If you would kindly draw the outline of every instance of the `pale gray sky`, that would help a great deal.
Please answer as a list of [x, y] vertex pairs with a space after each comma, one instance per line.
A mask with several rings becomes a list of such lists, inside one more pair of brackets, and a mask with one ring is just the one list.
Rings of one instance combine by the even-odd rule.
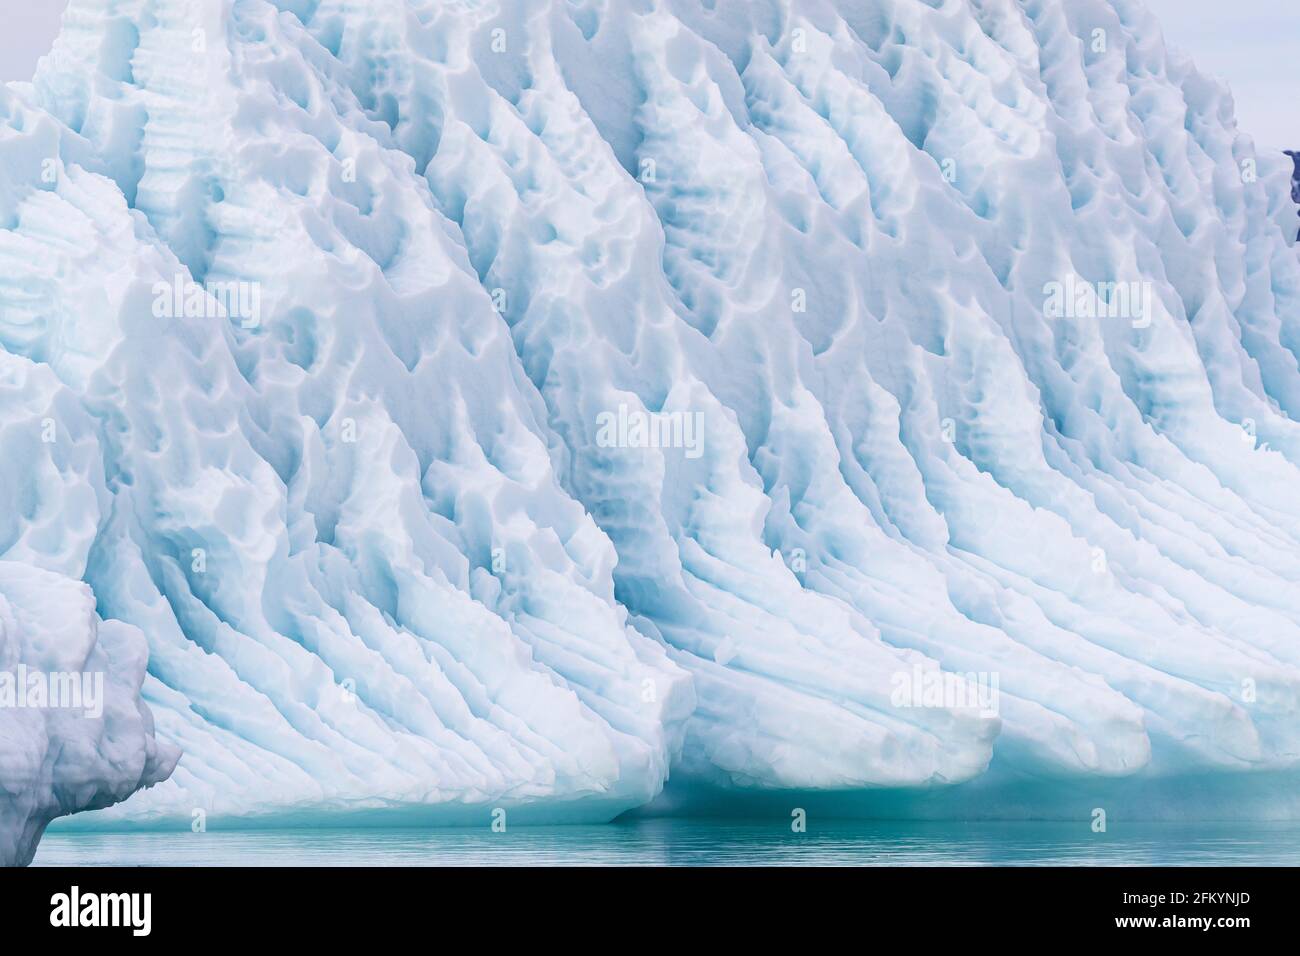
[[30, 80], [40, 57], [48, 52], [58, 31], [60, 19], [67, 0], [0, 0], [0, 82], [15, 80]]
[[1200, 70], [1226, 81], [1232, 89], [1239, 129], [1253, 136], [1258, 147], [1300, 149], [1300, 0], [1145, 0], [1148, 6], [1162, 22], [1166, 42], [1190, 55]]
[[[1258, 147], [1300, 148], [1300, 0], [1145, 0], [1163, 24], [1166, 40], [1190, 54], [1200, 69], [1227, 81], [1232, 89], [1240, 128], [1254, 137]], [[37, 61], [51, 46], [66, 0], [0, 0], [0, 80], [30, 79]]]

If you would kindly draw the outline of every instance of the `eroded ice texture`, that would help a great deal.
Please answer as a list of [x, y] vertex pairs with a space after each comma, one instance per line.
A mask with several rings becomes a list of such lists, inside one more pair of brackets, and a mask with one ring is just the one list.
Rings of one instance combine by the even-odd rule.
[[[174, 746], [156, 740], [150, 711], [139, 698], [147, 654], [146, 641], [136, 628], [118, 621], [99, 620], [90, 590], [85, 584], [29, 564], [0, 560], [0, 672], [13, 678], [0, 684], [0, 865], [29, 863], [46, 826], [55, 816], [108, 806], [168, 776], [179, 755]], [[0, 390], [13, 383], [2, 381]]]
[[[11, 365], [39, 369], [63, 403], [77, 454], [5, 431], [6, 475], [29, 495], [2, 529], [0, 555], [89, 583], [101, 617], [138, 627], [150, 644], [146, 697], [162, 737], [185, 751], [171, 779], [84, 823], [379, 811], [425, 821], [483, 820], [498, 805], [537, 819], [601, 819], [653, 799], [665, 782], [732, 791], [834, 791], [851, 811], [874, 793], [994, 791], [983, 812], [1037, 812], [1027, 781], [1171, 781], [1161, 799], [1194, 796], [1186, 779], [1259, 781], [1270, 796], [1249, 812], [1287, 812], [1300, 756], [1300, 370], [1300, 279], [1283, 158], [1256, 156], [1222, 88], [1164, 49], [1158, 26], [1137, 0], [804, 2], [415, 2], [411, 0], [73, 0], [53, 52], [0, 102], [0, 339]], [[997, 708], [897, 705], [898, 676], [936, 670], [997, 677]], [[157, 314], [158, 292], [178, 283], [254, 283], [257, 307], [221, 317]], [[1048, 316], [1048, 284], [1138, 283], [1137, 314]], [[602, 433], [601, 422], [647, 415], [702, 430], [665, 449]]]

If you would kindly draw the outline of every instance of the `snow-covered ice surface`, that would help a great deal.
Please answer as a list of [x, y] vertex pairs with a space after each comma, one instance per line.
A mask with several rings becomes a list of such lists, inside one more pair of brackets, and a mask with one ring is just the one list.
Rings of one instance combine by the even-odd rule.
[[48, 822], [58, 815], [107, 806], [168, 776], [179, 755], [174, 747], [156, 740], [150, 710], [140, 701], [140, 687], [145, 675], [146, 641], [136, 628], [118, 621], [99, 621], [90, 589], [82, 582], [23, 563], [0, 561], [0, 672], [15, 679], [0, 681], [0, 865], [29, 863]]
[[[1285, 157], [1256, 156], [1225, 90], [1170, 53], [1140, 0], [715, 0], [428, 0], [71, 0], [61, 36], [32, 81], [0, 91], [1, 558], [89, 584], [100, 620], [148, 639], [147, 700], [160, 740], [184, 751], [170, 779], [71, 825], [176, 824], [200, 811], [225, 821], [483, 821], [496, 806], [525, 821], [602, 820], [655, 799], [666, 810], [760, 794], [815, 796], [834, 811], [1008, 816], [1087, 813], [1100, 793], [1143, 815], [1294, 816], [1300, 812], [1300, 277]], [[1050, 284], [1133, 283], [1128, 311], [1111, 319], [1048, 306]], [[940, 697], [900, 707], [899, 686], [930, 686], [937, 669], [994, 681], [993, 707]]]

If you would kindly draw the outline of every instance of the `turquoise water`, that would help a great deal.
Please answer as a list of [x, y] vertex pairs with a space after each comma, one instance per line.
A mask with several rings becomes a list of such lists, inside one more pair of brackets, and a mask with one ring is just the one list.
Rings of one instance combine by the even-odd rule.
[[488, 829], [305, 829], [112, 833], [58, 832], [46, 834], [33, 865], [99, 866], [202, 865], [403, 866], [407, 865], [518, 866], [591, 865], [1199, 865], [1300, 866], [1300, 824], [1172, 823], [1112, 824], [1108, 833], [1093, 833], [1087, 823], [897, 823], [809, 820], [807, 833], [793, 834], [787, 821], [770, 823], [672, 819], [650, 819], [596, 826], [518, 827], [497, 834]]

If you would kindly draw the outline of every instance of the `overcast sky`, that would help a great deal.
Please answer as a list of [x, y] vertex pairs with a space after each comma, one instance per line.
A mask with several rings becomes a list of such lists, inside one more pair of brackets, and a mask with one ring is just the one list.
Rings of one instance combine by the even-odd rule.
[[1239, 128], [1253, 136], [1257, 146], [1300, 149], [1300, 0], [1146, 0], [1148, 6], [1162, 22], [1166, 42], [1187, 52], [1202, 71], [1226, 80], [1232, 90]]
[[34, 72], [37, 60], [48, 52], [58, 31], [59, 21], [67, 0], [0, 0], [0, 81], [19, 80], [30, 80]]
[[[1233, 90], [1239, 127], [1253, 136], [1258, 146], [1300, 148], [1300, 0], [1145, 0], [1163, 23], [1166, 40], [1191, 55], [1200, 69], [1226, 80]], [[30, 79], [36, 62], [50, 47], [66, 0], [0, 0], [0, 80]]]

